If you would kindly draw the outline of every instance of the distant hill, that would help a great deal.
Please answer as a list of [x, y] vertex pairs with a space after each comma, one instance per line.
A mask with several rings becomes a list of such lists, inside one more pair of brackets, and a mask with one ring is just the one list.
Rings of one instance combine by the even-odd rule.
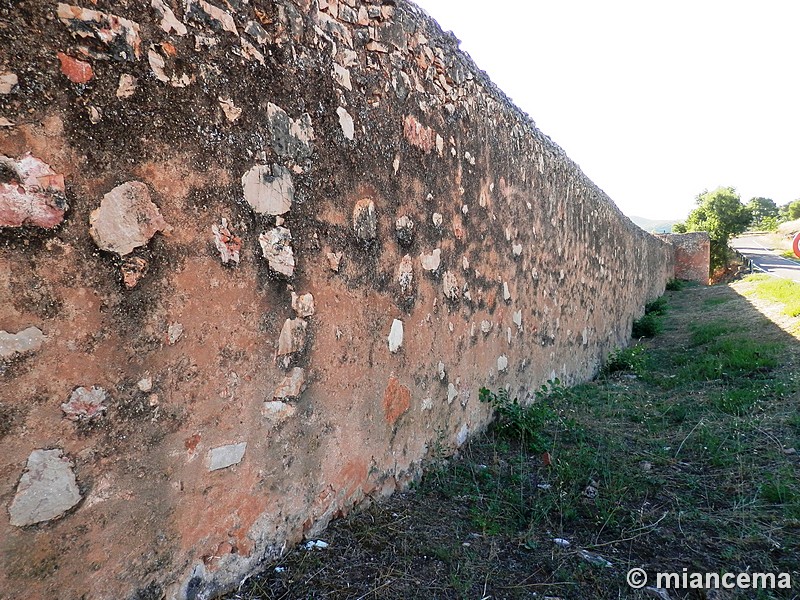
[[633, 216], [628, 217], [637, 225], [646, 231], [658, 233], [668, 233], [672, 231], [672, 226], [680, 221], [676, 220], [656, 220]]

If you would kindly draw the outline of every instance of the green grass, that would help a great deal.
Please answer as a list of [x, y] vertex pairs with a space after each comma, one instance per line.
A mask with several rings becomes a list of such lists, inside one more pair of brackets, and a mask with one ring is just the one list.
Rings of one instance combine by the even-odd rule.
[[777, 278], [767, 275], [758, 274], [746, 277], [745, 281], [757, 283], [753, 293], [757, 297], [766, 300], [779, 303], [784, 305], [784, 313], [791, 317], [800, 316], [800, 284], [789, 280]]
[[707, 323], [696, 323], [690, 325], [691, 337], [691, 346], [696, 346], [704, 344], [716, 339], [732, 330], [727, 322], [720, 320], [715, 320]]
[[731, 338], [724, 337], [715, 339], [704, 345], [701, 353], [695, 349], [675, 354], [673, 358], [674, 365], [679, 368], [677, 376], [685, 381], [694, 382], [757, 376], [759, 373], [768, 372], [776, 367], [778, 345], [760, 343], [744, 337]]
[[731, 300], [727, 297], [711, 297], [713, 298], [708, 298], [703, 301], [703, 306], [709, 308], [714, 308]]

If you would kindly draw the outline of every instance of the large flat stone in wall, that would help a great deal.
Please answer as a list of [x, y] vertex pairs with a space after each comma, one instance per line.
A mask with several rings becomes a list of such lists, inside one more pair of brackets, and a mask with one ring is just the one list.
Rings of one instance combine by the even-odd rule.
[[25, 471], [20, 479], [13, 499], [9, 507], [10, 524], [17, 527], [23, 527], [58, 518], [78, 503], [82, 497], [77, 485], [71, 462], [65, 457], [60, 449], [34, 450], [28, 458]]

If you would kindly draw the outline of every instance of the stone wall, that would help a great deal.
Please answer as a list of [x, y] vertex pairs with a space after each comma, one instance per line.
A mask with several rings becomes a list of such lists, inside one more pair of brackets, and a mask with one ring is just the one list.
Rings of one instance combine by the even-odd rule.
[[708, 286], [710, 274], [710, 240], [708, 232], [691, 232], [683, 234], [661, 234], [657, 236], [674, 247], [674, 274], [675, 278], [698, 282]]
[[13, 3], [0, 19], [0, 506], [0, 598], [208, 598], [367, 498], [378, 498], [413, 480], [435, 448], [455, 448], [487, 424], [488, 409], [477, 400], [480, 386], [505, 387], [520, 397], [555, 376], [571, 384], [592, 377], [608, 352], [628, 341], [631, 322], [673, 275], [672, 247], [636, 227], [527, 116], [520, 112], [425, 14], [405, 1], [315, 0], [151, 0], [101, 0], [80, 7], [48, 1]]

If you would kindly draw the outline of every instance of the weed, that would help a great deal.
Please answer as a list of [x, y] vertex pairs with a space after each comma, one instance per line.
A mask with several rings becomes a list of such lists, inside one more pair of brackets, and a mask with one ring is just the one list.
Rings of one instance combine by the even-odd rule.
[[638, 375], [642, 374], [645, 368], [646, 362], [646, 356], [644, 347], [640, 345], [636, 345], [626, 348], [621, 348], [611, 353], [601, 371], [601, 374], [606, 376], [617, 372], [630, 371]]
[[798, 262], [800, 260], [791, 248], [788, 250], [783, 250], [779, 252], [780, 256], [784, 258]]
[[631, 334], [633, 338], [639, 339], [645, 337], [649, 338], [654, 337], [663, 331], [663, 325], [655, 313], [644, 314], [640, 319], [633, 321]]
[[727, 414], [739, 416], [746, 414], [752, 410], [757, 404], [762, 395], [760, 389], [750, 388], [734, 389], [727, 391], [717, 393], [712, 395], [712, 401], [716, 408], [722, 412]]
[[794, 477], [790, 474], [779, 472], [768, 476], [767, 480], [762, 485], [760, 491], [761, 497], [766, 501], [775, 504], [787, 504], [795, 500], [797, 496], [797, 492], [794, 485], [792, 485]]
[[546, 443], [542, 435], [543, 425], [554, 415], [546, 403], [541, 400], [551, 393], [560, 393], [557, 380], [550, 390], [546, 385], [541, 388], [536, 400], [526, 407], [520, 404], [517, 398], [511, 399], [506, 390], [500, 389], [496, 394], [485, 388], [481, 388], [479, 395], [480, 401], [491, 405], [495, 412], [495, 420], [494, 427], [500, 436], [519, 441], [533, 452], [543, 452], [546, 448]]
[[645, 304], [645, 314], [664, 315], [667, 311], [667, 302], [666, 297], [662, 296]]
[[685, 281], [678, 279], [670, 279], [666, 284], [665, 289], [668, 291], [678, 291], [682, 290], [685, 286]]

